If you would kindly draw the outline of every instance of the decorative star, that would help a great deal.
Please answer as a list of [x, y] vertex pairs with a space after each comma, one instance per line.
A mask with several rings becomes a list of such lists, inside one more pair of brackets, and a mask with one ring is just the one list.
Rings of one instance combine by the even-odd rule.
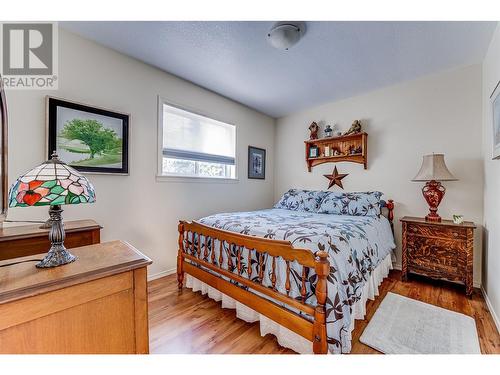
[[347, 174], [339, 174], [336, 166], [335, 166], [333, 171], [332, 174], [328, 175], [324, 175], [324, 177], [328, 178], [330, 180], [328, 188], [329, 190], [332, 186], [336, 185], [343, 189], [343, 186], [341, 180], [347, 176], [349, 175]]

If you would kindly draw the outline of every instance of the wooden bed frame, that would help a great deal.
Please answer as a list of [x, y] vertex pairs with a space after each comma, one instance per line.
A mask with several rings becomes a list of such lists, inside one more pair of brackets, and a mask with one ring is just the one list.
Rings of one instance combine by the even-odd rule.
[[[326, 317], [327, 279], [330, 269], [327, 252], [318, 251], [315, 256], [309, 249], [295, 249], [289, 241], [274, 240], [241, 234], [214, 228], [195, 222], [180, 221], [178, 228], [179, 232], [177, 266], [178, 288], [182, 290], [185, 273], [187, 273], [305, 338], [313, 343], [313, 353], [318, 354], [326, 354], [328, 350], [326, 330]], [[290, 297], [290, 263], [295, 261], [302, 266], [301, 290], [302, 300]], [[228, 249], [235, 245], [237, 250], [236, 265], [233, 265], [231, 257], [223, 257], [220, 251], [218, 260], [212, 247], [209, 252], [208, 238], [219, 240], [219, 250], [223, 249], [223, 243], [228, 244]], [[314, 269], [317, 275], [315, 290], [317, 302], [316, 306], [305, 303], [307, 274], [310, 268]], [[276, 260], [280, 256], [286, 263], [286, 280], [285, 284], [286, 294], [276, 290]], [[243, 276], [241, 261], [243, 248], [247, 248], [249, 264], [251, 257], [258, 260], [257, 275], [252, 275], [253, 269], [249, 267], [249, 275]], [[263, 285], [264, 274], [263, 254], [267, 254], [272, 257], [271, 278], [272, 287]], [[245, 286], [308, 315], [311, 320], [252, 292], [239, 287], [236, 283]], [[393, 215], [394, 203], [389, 199], [385, 204], [388, 218], [393, 228]], [[203, 250], [199, 240], [196, 245], [195, 238], [201, 239], [203, 235], [205, 241]], [[234, 282], [228, 281], [218, 276], [214, 272]], [[215, 240], [209, 242], [215, 245]]]

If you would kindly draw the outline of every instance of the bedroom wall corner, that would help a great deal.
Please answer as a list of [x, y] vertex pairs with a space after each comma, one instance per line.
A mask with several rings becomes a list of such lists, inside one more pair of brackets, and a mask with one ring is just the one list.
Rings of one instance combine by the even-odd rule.
[[493, 36], [482, 66], [482, 120], [484, 176], [484, 223], [483, 234], [484, 238], [483, 245], [483, 292], [498, 329], [500, 332], [500, 211], [500, 200], [498, 196], [500, 189], [500, 160], [492, 160], [493, 128], [492, 110], [490, 96], [500, 79], [500, 26], [497, 26]]
[[[127, 241], [153, 259], [153, 265], [148, 269], [149, 279], [169, 274], [176, 266], [177, 244], [177, 224], [180, 219], [192, 220], [217, 212], [260, 209], [270, 207], [273, 202], [274, 153], [275, 119], [146, 64], [60, 28], [59, 33], [59, 89], [54, 91], [20, 90], [7, 92], [10, 126], [9, 143], [9, 183], [13, 182], [18, 176], [46, 159], [45, 112], [45, 96], [49, 95], [130, 114], [130, 172], [128, 176], [88, 174], [96, 189], [98, 201], [94, 204], [64, 207], [64, 220], [91, 218], [103, 226], [101, 241], [119, 239]], [[225, 119], [237, 125], [237, 156], [239, 180], [234, 182], [160, 182], [156, 181], [157, 165], [157, 95], [173, 101]], [[248, 180], [247, 175], [247, 148], [249, 144], [268, 150], [265, 180]], [[10, 209], [8, 215], [10, 220], [43, 220], [47, 218], [47, 208], [34, 207], [29, 209]]]
[[425, 216], [428, 209], [421, 192], [422, 184], [410, 182], [420, 167], [422, 155], [434, 152], [441, 152], [445, 154], [448, 167], [460, 181], [445, 183], [447, 193], [439, 209], [440, 215], [448, 219], [453, 214], [463, 214], [466, 220], [474, 221], [478, 226], [475, 236], [474, 285], [481, 286], [481, 263], [483, 208], [483, 166], [481, 150], [481, 65], [477, 64], [438, 73], [354, 97], [326, 104], [298, 112], [278, 119], [276, 129], [275, 166], [275, 201], [290, 187], [327, 190], [327, 181], [322, 175], [332, 173], [334, 164], [328, 163], [313, 168], [312, 172], [307, 172], [304, 156], [304, 141], [308, 136], [308, 126], [313, 121], [322, 121], [328, 124], [336, 123], [345, 132], [355, 119], [361, 119], [368, 136], [368, 169], [364, 170], [362, 165], [342, 162], [336, 164], [340, 173], [350, 174], [343, 181], [345, 191], [380, 190], [395, 201], [395, 225], [396, 241], [398, 245], [396, 267], [400, 266], [401, 225], [398, 220], [403, 216]]

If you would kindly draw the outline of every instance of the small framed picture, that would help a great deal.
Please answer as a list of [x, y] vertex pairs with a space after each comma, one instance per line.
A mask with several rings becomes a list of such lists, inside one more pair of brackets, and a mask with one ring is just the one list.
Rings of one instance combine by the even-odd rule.
[[120, 174], [128, 174], [128, 147], [129, 115], [91, 106], [47, 96], [47, 117], [48, 139], [47, 153], [49, 158], [53, 151], [57, 152], [60, 160], [82, 172], [93, 173]]
[[319, 148], [316, 146], [310, 146], [309, 151], [309, 158], [317, 158], [319, 155]]
[[493, 135], [492, 140], [493, 138], [492, 153], [492, 159], [500, 159], [500, 94], [500, 80], [497, 84], [490, 97], [492, 108], [492, 119]]
[[249, 146], [248, 149], [248, 179], [265, 179], [266, 155], [266, 151], [265, 149]]

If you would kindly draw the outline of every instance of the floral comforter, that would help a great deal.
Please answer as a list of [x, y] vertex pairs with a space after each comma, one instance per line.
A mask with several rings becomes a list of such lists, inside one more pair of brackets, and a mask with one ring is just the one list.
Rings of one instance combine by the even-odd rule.
[[[330, 264], [330, 274], [328, 278], [328, 296], [326, 306], [327, 334], [330, 353], [348, 353], [351, 349], [350, 345], [351, 306], [360, 299], [363, 287], [371, 273], [383, 259], [387, 257], [395, 247], [394, 239], [388, 220], [382, 216], [355, 216], [322, 214], [274, 208], [260, 211], [217, 214], [203, 218], [199, 222], [214, 227], [253, 236], [290, 241], [294, 247], [309, 249], [314, 252], [321, 250], [328, 251]], [[302, 267], [297, 264], [291, 264], [291, 297], [300, 299]], [[281, 293], [285, 293], [286, 268], [285, 261], [277, 262], [277, 280], [276, 287]], [[306, 302], [312, 305], [316, 304], [314, 290], [310, 288], [316, 281], [315, 271], [311, 269], [308, 274]], [[264, 260], [265, 268], [264, 284], [270, 286], [271, 266], [271, 256]], [[245, 249], [242, 258], [242, 270], [244, 277], [248, 275], [248, 254]], [[236, 266], [237, 250], [225, 248], [224, 254], [226, 261], [228, 253], [232, 258], [232, 265]], [[250, 261], [252, 279], [257, 278], [257, 258]], [[217, 250], [219, 246], [214, 247], [208, 246]]]

